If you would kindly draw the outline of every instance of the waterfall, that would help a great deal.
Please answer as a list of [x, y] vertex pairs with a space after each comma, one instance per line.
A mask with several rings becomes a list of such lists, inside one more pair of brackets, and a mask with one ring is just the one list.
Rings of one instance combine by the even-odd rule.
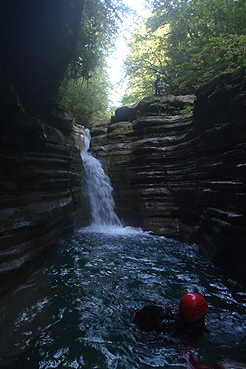
[[113, 189], [111, 185], [109, 177], [105, 173], [100, 162], [89, 153], [88, 151], [90, 144], [90, 131], [86, 129], [84, 137], [84, 143], [83, 148], [81, 151], [81, 156], [83, 163], [84, 169], [85, 191], [87, 195], [89, 200], [92, 220], [92, 225], [105, 226], [122, 226], [120, 221], [114, 210], [115, 206], [112, 194]]

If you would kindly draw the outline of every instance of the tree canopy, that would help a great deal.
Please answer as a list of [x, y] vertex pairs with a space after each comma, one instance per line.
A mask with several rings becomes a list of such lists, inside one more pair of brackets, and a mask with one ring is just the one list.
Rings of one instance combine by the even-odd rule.
[[[128, 40], [129, 53], [124, 63], [125, 71], [125, 77], [128, 81], [128, 86], [122, 101], [123, 105], [134, 103], [144, 97], [150, 95], [156, 72], [160, 72], [166, 83], [166, 93], [179, 94], [191, 94], [218, 74], [235, 71], [245, 65], [246, 41], [246, 0], [153, 0], [149, 1], [151, 8], [151, 16], [141, 21]], [[109, 97], [112, 87], [109, 82], [107, 63], [107, 58], [114, 49], [114, 44], [120, 28], [121, 20], [129, 13], [129, 9], [124, 4], [124, 0], [85, 0], [80, 32], [76, 52], [76, 57], [69, 67], [65, 78], [61, 85], [60, 92], [60, 100], [62, 105], [74, 115], [77, 123], [87, 126], [93, 120], [109, 118], [110, 113], [109, 109], [110, 101]]]
[[113, 50], [115, 41], [122, 17], [127, 13], [128, 9], [121, 0], [85, 0], [84, 8], [81, 23], [80, 32], [77, 44], [76, 52], [76, 56], [68, 69], [65, 77], [61, 84], [59, 95], [61, 105], [73, 114], [77, 123], [87, 127], [92, 120], [103, 119], [109, 115], [109, 92], [112, 87], [109, 82], [106, 58]]
[[143, 21], [128, 40], [129, 54], [125, 62], [125, 72], [130, 84], [123, 99], [124, 104], [134, 103], [141, 98], [150, 94], [156, 71], [161, 73], [167, 84], [167, 93], [180, 94], [186, 94], [193, 93], [217, 74], [232, 72], [245, 65], [246, 39], [246, 0], [153, 0], [151, 16]]

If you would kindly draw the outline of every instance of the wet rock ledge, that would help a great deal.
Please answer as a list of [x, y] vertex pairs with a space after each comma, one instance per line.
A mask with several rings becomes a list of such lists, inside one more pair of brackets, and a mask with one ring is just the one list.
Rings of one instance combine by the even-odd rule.
[[[74, 49], [79, 32], [84, 1], [48, 0], [37, 1], [31, 0], [1, 0], [0, 5], [0, 117], [1, 124], [0, 141], [0, 297], [25, 279], [45, 257], [47, 250], [64, 232], [74, 229], [83, 219], [84, 211], [82, 192], [82, 165], [79, 151], [74, 145], [73, 119], [56, 105], [57, 90], [69, 63], [74, 57]], [[64, 24], [69, 31], [65, 31]]]
[[72, 230], [82, 222], [84, 214], [82, 191], [82, 163], [79, 150], [75, 146], [72, 137], [65, 134], [61, 131], [35, 118], [20, 113], [15, 115], [11, 125], [2, 125], [0, 140], [1, 149], [0, 154], [1, 167], [0, 172], [0, 286], [0, 295], [4, 294], [26, 278], [44, 258], [49, 247], [63, 234]]
[[217, 77], [197, 92], [197, 96], [164, 96], [160, 98], [146, 98], [133, 106], [118, 108], [110, 122], [99, 122], [92, 124], [91, 131], [92, 138], [91, 149], [96, 157], [101, 161], [105, 170], [111, 179], [115, 192], [116, 212], [126, 223], [141, 227], [156, 234], [199, 244], [209, 259], [227, 268], [227, 272], [245, 284], [246, 240], [246, 198], [245, 189], [246, 167], [246, 86], [243, 72], [234, 75], [228, 74]]

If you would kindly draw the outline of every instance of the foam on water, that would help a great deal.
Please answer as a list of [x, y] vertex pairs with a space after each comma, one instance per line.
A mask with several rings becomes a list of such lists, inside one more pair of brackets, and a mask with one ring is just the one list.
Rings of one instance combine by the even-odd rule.
[[0, 328], [2, 340], [0, 340], [0, 368], [13, 369], [84, 368], [117, 369], [178, 368], [184, 366], [180, 361], [177, 345], [161, 336], [140, 334], [132, 322], [131, 318], [135, 310], [145, 305], [156, 301], [178, 306], [179, 299], [184, 293], [194, 291], [204, 295], [210, 307], [205, 320], [210, 333], [205, 335], [198, 344], [201, 361], [214, 363], [233, 360], [245, 362], [246, 342], [246, 290], [222, 276], [219, 270], [211, 265], [197, 251], [197, 247], [151, 235], [140, 230], [129, 227], [99, 227], [91, 226], [73, 234], [51, 250], [42, 268], [34, 273], [25, 286], [15, 291], [0, 302]]
[[147, 235], [150, 233], [144, 231], [140, 228], [136, 228], [128, 226], [107, 225], [102, 225], [92, 224], [91, 226], [85, 227], [80, 230], [80, 232], [85, 233], [96, 233], [119, 236], [120, 235], [126, 236], [139, 235]]
[[96, 227], [109, 226], [116, 226], [120, 227], [122, 224], [115, 212], [115, 205], [114, 200], [112, 195], [113, 189], [109, 177], [105, 173], [100, 162], [95, 158], [88, 152], [90, 141], [90, 134], [89, 130], [86, 130], [84, 148], [81, 152], [81, 156], [83, 163], [84, 170], [84, 174], [85, 192], [88, 198], [90, 206], [92, 222]]

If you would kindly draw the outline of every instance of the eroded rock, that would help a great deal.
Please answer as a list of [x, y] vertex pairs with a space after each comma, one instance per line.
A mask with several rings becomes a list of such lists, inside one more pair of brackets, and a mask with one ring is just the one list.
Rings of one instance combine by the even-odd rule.
[[[147, 98], [132, 106], [119, 108], [108, 123], [103, 123], [104, 129], [99, 132], [98, 125], [92, 125], [92, 134], [91, 149], [103, 165], [112, 182], [114, 188], [117, 214], [128, 224], [136, 225], [157, 234], [199, 244], [208, 257], [226, 267], [228, 271], [245, 284], [246, 240], [246, 214], [245, 201], [246, 197], [245, 178], [246, 152], [246, 127], [245, 123], [246, 109], [246, 85], [242, 74], [219, 77], [199, 91], [196, 99], [192, 96], [179, 97], [165, 96], [159, 99]], [[194, 117], [187, 109], [187, 102], [190, 107], [195, 104]], [[97, 134], [93, 135], [96, 126]]]

